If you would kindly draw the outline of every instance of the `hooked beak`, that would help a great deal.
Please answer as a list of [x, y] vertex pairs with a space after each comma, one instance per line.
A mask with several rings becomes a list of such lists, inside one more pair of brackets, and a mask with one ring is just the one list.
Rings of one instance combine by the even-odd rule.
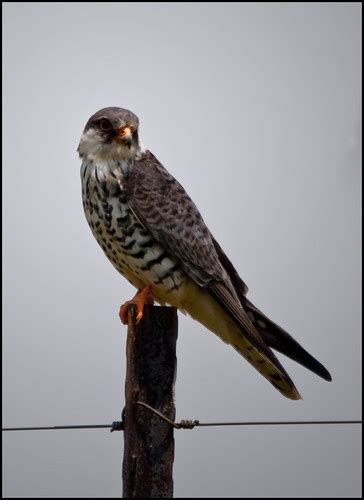
[[121, 127], [118, 131], [117, 138], [116, 136], [117, 140], [122, 142], [126, 145], [130, 147], [132, 142], [132, 131], [130, 127], [126, 126], [125, 127]]

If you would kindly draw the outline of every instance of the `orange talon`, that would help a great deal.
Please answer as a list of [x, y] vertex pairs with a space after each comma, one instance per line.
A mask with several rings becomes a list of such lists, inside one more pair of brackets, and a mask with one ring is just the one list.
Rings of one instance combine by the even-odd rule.
[[129, 304], [135, 305], [137, 310], [136, 323], [140, 322], [143, 316], [143, 310], [145, 304], [153, 304], [153, 299], [151, 295], [152, 290], [154, 285], [149, 285], [144, 288], [138, 290], [134, 297], [130, 300], [121, 305], [120, 309], [119, 314], [120, 319], [123, 324], [128, 324], [128, 320]]

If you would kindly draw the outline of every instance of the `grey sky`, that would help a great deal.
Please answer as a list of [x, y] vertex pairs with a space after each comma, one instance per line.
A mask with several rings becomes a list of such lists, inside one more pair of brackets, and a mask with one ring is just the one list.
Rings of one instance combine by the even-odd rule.
[[[9, 3], [4, 2], [3, 152], [3, 294], [3, 426], [107, 423], [118, 418], [124, 401], [125, 345], [126, 332], [117, 315], [119, 305], [135, 291], [111, 266], [94, 240], [83, 214], [76, 147], [88, 116], [104, 106], [124, 106], [139, 115], [141, 139], [189, 192], [213, 233], [250, 288], [249, 297], [302, 344], [330, 370], [334, 381], [329, 384], [286, 358], [279, 356], [304, 398], [300, 402], [287, 401], [238, 354], [197, 323], [180, 314], [176, 395], [178, 419], [222, 420], [361, 419], [361, 26], [360, 3], [292, 4], [253, 4]], [[360, 497], [360, 426], [308, 427], [199, 429], [176, 433], [175, 496]], [[122, 435], [103, 431], [34, 432], [3, 435], [3, 497], [118, 497], [121, 493]]]

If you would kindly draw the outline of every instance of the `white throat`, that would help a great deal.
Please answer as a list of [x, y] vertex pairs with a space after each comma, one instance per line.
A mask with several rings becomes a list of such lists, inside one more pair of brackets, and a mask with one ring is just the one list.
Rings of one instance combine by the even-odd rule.
[[122, 143], [114, 141], [108, 144], [104, 144], [101, 140], [96, 130], [90, 129], [82, 134], [78, 148], [79, 156], [86, 160], [96, 162], [94, 163], [99, 163], [112, 160], [117, 161], [129, 161], [133, 159], [138, 158], [146, 152], [146, 148], [140, 141], [135, 145], [128, 146]]

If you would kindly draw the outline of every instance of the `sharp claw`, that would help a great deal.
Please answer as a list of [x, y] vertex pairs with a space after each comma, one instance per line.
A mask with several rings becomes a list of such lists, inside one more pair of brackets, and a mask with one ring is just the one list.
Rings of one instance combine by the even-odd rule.
[[120, 307], [119, 316], [122, 323], [128, 325], [129, 305], [131, 305], [134, 313], [135, 313], [135, 307], [137, 311], [136, 320], [136, 324], [139, 324], [143, 317], [144, 304], [153, 304], [153, 300], [151, 296], [150, 296], [153, 286], [149, 285], [142, 290], [138, 290], [134, 297], [130, 300], [126, 302]]

